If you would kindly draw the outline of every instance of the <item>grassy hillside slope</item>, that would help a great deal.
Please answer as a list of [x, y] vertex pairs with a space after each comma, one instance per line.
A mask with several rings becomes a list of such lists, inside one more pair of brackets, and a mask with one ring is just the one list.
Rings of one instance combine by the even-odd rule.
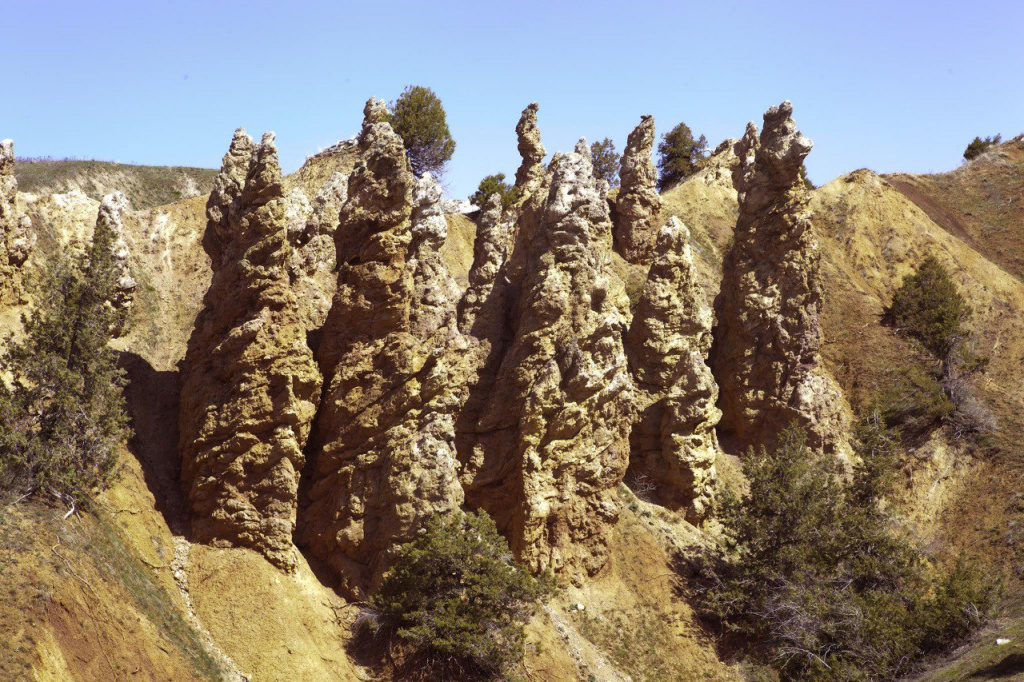
[[134, 210], [141, 210], [191, 197], [208, 195], [218, 170], [205, 168], [150, 166], [88, 160], [50, 160], [28, 161], [17, 160], [15, 169], [20, 191], [39, 195], [69, 192], [76, 189], [94, 200], [99, 200], [106, 194], [116, 191], [124, 192]]

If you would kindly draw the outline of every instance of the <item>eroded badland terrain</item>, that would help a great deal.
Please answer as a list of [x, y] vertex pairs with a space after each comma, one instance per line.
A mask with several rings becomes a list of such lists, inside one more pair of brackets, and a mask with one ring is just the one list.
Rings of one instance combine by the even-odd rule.
[[895, 292], [929, 255], [940, 262], [970, 305], [971, 351], [988, 365], [964, 380], [996, 424], [983, 439], [964, 437], [950, 418], [910, 430], [899, 446], [887, 505], [938, 567], [967, 552], [1000, 586], [985, 624], [948, 653], [930, 656], [913, 670], [924, 679], [1016, 679], [1024, 675], [1024, 442], [1024, 136], [999, 144], [948, 174], [881, 176], [861, 168], [812, 190], [798, 176], [812, 143], [798, 132], [788, 101], [719, 146], [696, 173], [659, 193], [653, 164], [654, 120], [645, 116], [628, 139], [616, 192], [595, 176], [587, 144], [547, 157], [535, 104], [526, 108], [516, 128], [521, 158], [514, 203], [493, 199], [469, 214], [445, 214], [438, 182], [415, 174], [379, 100], [369, 100], [359, 136], [312, 157], [294, 175], [282, 175], [273, 133], [256, 140], [236, 130], [219, 173], [78, 164], [64, 169], [17, 163], [10, 143], [0, 150], [0, 324], [15, 339], [36, 302], [28, 281], [59, 252], [87, 251], [102, 229], [117, 245], [127, 326], [112, 343], [130, 380], [124, 391], [134, 436], [124, 444], [116, 480], [83, 512], [39, 493], [7, 504], [0, 513], [0, 679], [80, 680], [169, 679], [337, 680], [401, 678], [397, 669], [362, 656], [352, 645], [352, 624], [409, 541], [432, 516], [479, 509], [491, 518], [523, 569], [558, 582], [527, 625], [523, 680], [728, 680], [775, 674], [740, 653], [734, 638], [698, 614], [694, 559], [720, 540], [719, 499], [745, 490], [744, 458], [797, 424], [811, 449], [852, 468], [859, 460], [857, 428], [921, 358], [923, 351], [885, 317]]

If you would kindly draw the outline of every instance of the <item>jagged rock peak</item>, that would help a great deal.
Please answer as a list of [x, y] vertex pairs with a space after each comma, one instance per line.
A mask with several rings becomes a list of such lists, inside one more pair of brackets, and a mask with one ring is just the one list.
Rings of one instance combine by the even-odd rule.
[[108, 249], [113, 259], [116, 275], [109, 303], [118, 311], [115, 333], [119, 333], [123, 331], [125, 321], [133, 303], [137, 283], [131, 275], [129, 261], [129, 249], [124, 239], [123, 213], [128, 209], [128, 201], [123, 193], [117, 192], [104, 196], [99, 206], [93, 238], [93, 249], [100, 248]]
[[364, 106], [363, 114], [364, 112], [363, 130], [365, 131], [367, 127], [377, 123], [387, 122], [389, 116], [385, 101], [374, 97], [370, 97]]
[[508, 293], [507, 341], [498, 340], [495, 374], [476, 385], [483, 403], [473, 424], [466, 424], [459, 448], [468, 505], [488, 511], [518, 557], [534, 572], [550, 569], [563, 579], [575, 582], [600, 570], [607, 560], [610, 529], [618, 517], [619, 503], [615, 488], [621, 481], [628, 463], [628, 433], [632, 407], [632, 386], [622, 345], [627, 304], [622, 288], [613, 288], [610, 276], [610, 224], [601, 184], [593, 178], [589, 149], [584, 143], [570, 154], [556, 154], [548, 173], [517, 219], [515, 243], [507, 272], [510, 284], [497, 290]]
[[456, 286], [439, 255], [448, 228], [440, 207], [441, 191], [431, 176], [414, 178], [401, 140], [386, 122], [374, 123], [369, 115], [359, 139], [362, 160], [350, 177], [348, 199], [342, 208], [336, 236], [338, 268], [336, 293], [326, 322], [318, 356], [328, 382], [314, 435], [315, 467], [310, 480], [309, 505], [303, 510], [299, 536], [308, 550], [334, 570], [344, 593], [357, 598], [373, 591], [394, 558], [397, 546], [413, 538], [427, 516], [460, 508], [463, 500], [454, 443], [454, 416], [462, 400], [466, 343], [455, 327]]
[[799, 133], [791, 116], [793, 107], [788, 101], [765, 112], [761, 137], [752, 123], [734, 148], [739, 161], [733, 171], [733, 183], [739, 195], [739, 214], [732, 248], [724, 261], [722, 288], [715, 305], [717, 321], [712, 364], [721, 389], [722, 429], [740, 449], [757, 444], [770, 444], [782, 430], [794, 422], [807, 429], [812, 446], [845, 452], [848, 409], [835, 382], [820, 369], [821, 333], [819, 323], [822, 301], [818, 247], [811, 230], [807, 204], [810, 196], [799, 179], [799, 170], [813, 143]]
[[15, 160], [13, 140], [5, 139], [0, 142], [0, 303], [15, 303], [21, 300], [23, 293], [21, 283], [21, 267], [27, 259], [35, 243], [35, 236], [31, 229], [31, 221], [27, 215], [17, 216], [17, 194], [18, 186], [15, 174]]
[[429, 337], [443, 327], [453, 324], [460, 293], [459, 287], [449, 274], [441, 258], [441, 249], [446, 241], [448, 226], [442, 208], [442, 189], [428, 171], [414, 183], [412, 194], [411, 229], [412, 233], [411, 254], [414, 283], [414, 296], [418, 303], [410, 308], [410, 325], [413, 335], [422, 338]]
[[292, 253], [288, 226], [298, 218], [295, 197], [284, 197], [273, 135], [266, 135], [258, 146], [240, 128], [235, 134], [207, 204], [208, 223], [203, 245], [212, 258], [213, 276], [183, 361], [178, 448], [182, 458], [182, 479], [191, 513], [192, 532], [196, 541], [253, 548], [283, 570], [293, 570], [298, 556], [291, 541], [296, 518], [298, 478], [305, 461], [303, 451], [320, 395], [320, 376], [306, 341], [306, 329], [287, 269]]
[[656, 496], [663, 504], [683, 511], [692, 523], [704, 518], [714, 497], [715, 463], [719, 450], [715, 429], [721, 414], [715, 405], [718, 395], [717, 385], [706, 361], [711, 345], [712, 313], [699, 283], [691, 252], [689, 230], [674, 215], [660, 230], [653, 252], [653, 261], [626, 339], [626, 346], [636, 386], [637, 419], [631, 435], [632, 452], [630, 469], [633, 480], [654, 486]]
[[523, 111], [516, 127], [518, 142], [518, 150], [523, 161], [516, 173], [516, 187], [524, 187], [538, 179], [543, 173], [542, 163], [546, 153], [545, 149], [542, 143], [537, 121], [538, 104], [535, 102], [528, 105]]
[[[474, 246], [474, 259], [468, 275], [468, 287], [460, 303], [459, 316], [459, 329], [464, 333], [472, 333], [479, 338], [487, 336], [486, 332], [475, 330], [478, 315], [491, 296], [507, 254], [509, 226], [503, 219], [501, 197], [497, 194], [492, 194], [486, 201], [477, 221], [477, 230]], [[500, 323], [496, 320], [490, 320], [491, 327]]]
[[658, 215], [661, 208], [661, 198], [657, 191], [657, 172], [651, 157], [655, 138], [655, 125], [653, 116], [643, 115], [640, 123], [628, 136], [626, 148], [621, 158], [619, 176], [621, 184], [615, 207], [615, 228], [614, 233], [616, 250], [628, 261], [634, 263], [647, 263], [656, 236]]

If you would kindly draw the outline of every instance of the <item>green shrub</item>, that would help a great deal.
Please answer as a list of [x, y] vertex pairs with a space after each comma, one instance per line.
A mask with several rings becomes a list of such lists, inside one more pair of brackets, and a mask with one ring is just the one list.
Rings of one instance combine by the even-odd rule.
[[680, 123], [664, 135], [658, 146], [659, 159], [657, 165], [659, 171], [658, 190], [665, 190], [697, 172], [708, 154], [707, 145], [707, 140], [703, 134], [695, 140], [691, 129], [684, 123]]
[[482, 209], [491, 195], [496, 194], [500, 197], [503, 210], [508, 209], [519, 199], [519, 190], [511, 183], [505, 182], [505, 174], [499, 173], [484, 177], [481, 181], [475, 193], [469, 196], [469, 201]]
[[[954, 437], [983, 440], [996, 430], [996, 421], [991, 411], [975, 394], [971, 378], [987, 368], [988, 358], [976, 356], [970, 349], [971, 332], [967, 326], [972, 312], [947, 271], [932, 255], [923, 260], [915, 274], [907, 278], [895, 293], [887, 316], [900, 330], [913, 338], [940, 361], [942, 371], [941, 382], [921, 370], [905, 375], [888, 387], [880, 398], [886, 406], [881, 409], [887, 421], [892, 423], [894, 418], [915, 423], [932, 423], [940, 418], [949, 425]], [[903, 416], [890, 414], [893, 408]]]
[[973, 313], [946, 269], [934, 256], [929, 255], [923, 259], [915, 273], [906, 279], [894, 294], [892, 303], [887, 313], [889, 319], [900, 331], [913, 337], [938, 358], [944, 360], [959, 346], [968, 335], [966, 324]]
[[430, 88], [409, 85], [405, 88], [399, 98], [390, 105], [390, 122], [394, 130], [402, 137], [413, 171], [418, 177], [427, 172], [437, 175], [442, 175], [455, 150], [456, 144], [447, 125], [446, 113], [440, 99]]
[[431, 679], [489, 679], [503, 675], [523, 657], [524, 628], [549, 585], [547, 580], [539, 581], [522, 571], [489, 517], [484, 513], [455, 514], [430, 518], [420, 536], [401, 547], [394, 567], [387, 573], [378, 592], [371, 598], [371, 607], [357, 622], [357, 636], [386, 641], [395, 658], [406, 660], [406, 667]]
[[983, 139], [979, 137], [975, 137], [966, 148], [963, 157], [967, 160], [973, 160], [979, 156], [990, 147], [1001, 143], [1001, 135], [998, 134], [993, 137], [987, 137]]
[[765, 643], [767, 651], [752, 651], [777, 667], [783, 679], [867, 680], [892, 678], [909, 672], [924, 656], [950, 647], [981, 622], [989, 600], [989, 589], [964, 560], [949, 574], [938, 573], [903, 533], [882, 500], [889, 489], [898, 436], [876, 419], [862, 426], [857, 449], [862, 461], [848, 477], [834, 457], [808, 449], [802, 430], [787, 430], [774, 451], [751, 452], [743, 463], [751, 488], [742, 498], [725, 496], [720, 515], [730, 534], [719, 554], [710, 558], [700, 569], [701, 585], [696, 594], [702, 610], [745, 643]]
[[619, 178], [620, 156], [616, 151], [613, 141], [606, 137], [602, 141], [591, 143], [591, 156], [595, 178], [606, 180], [612, 188], [619, 186]]
[[94, 245], [90, 263], [57, 256], [35, 284], [34, 299], [38, 304], [33, 314], [23, 317], [25, 336], [19, 342], [8, 336], [6, 351], [0, 359], [0, 373], [12, 377], [9, 384], [0, 381], [0, 492], [24, 494], [37, 489], [85, 506], [93, 489], [107, 485], [117, 465], [118, 451], [130, 435], [123, 394], [126, 373], [117, 366], [117, 354], [107, 346], [113, 332], [124, 324], [122, 314], [109, 304], [118, 279], [108, 243]]
[[895, 428], [908, 437], [922, 434], [938, 426], [955, 412], [955, 406], [945, 392], [940, 378], [924, 364], [914, 364], [888, 372], [870, 410], [879, 416], [888, 428]]

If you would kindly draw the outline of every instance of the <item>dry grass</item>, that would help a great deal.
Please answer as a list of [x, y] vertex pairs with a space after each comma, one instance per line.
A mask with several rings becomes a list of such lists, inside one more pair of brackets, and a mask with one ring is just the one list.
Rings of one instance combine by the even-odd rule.
[[20, 191], [36, 194], [62, 193], [76, 189], [95, 200], [100, 200], [106, 193], [122, 191], [136, 210], [148, 209], [194, 196], [209, 194], [217, 169], [135, 165], [93, 160], [54, 160], [20, 161], [16, 163], [16, 175]]

